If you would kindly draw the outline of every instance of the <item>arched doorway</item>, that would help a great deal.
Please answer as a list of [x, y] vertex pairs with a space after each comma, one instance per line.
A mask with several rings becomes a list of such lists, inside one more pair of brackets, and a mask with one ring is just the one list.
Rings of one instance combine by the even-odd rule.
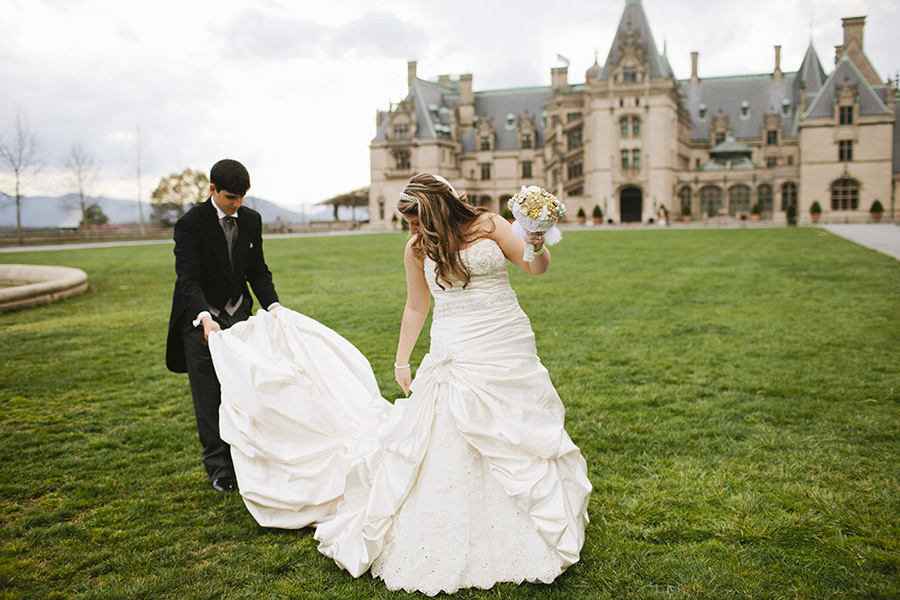
[[632, 187], [628, 187], [621, 190], [620, 195], [620, 214], [621, 222], [625, 223], [630, 222], [636, 222], [640, 223], [642, 220], [642, 206], [643, 194], [641, 188]]

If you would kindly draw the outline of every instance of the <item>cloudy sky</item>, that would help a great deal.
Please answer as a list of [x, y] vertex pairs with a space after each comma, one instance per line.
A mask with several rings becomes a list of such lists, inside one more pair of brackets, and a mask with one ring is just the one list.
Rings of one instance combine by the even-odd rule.
[[[331, 0], [325, 3], [295, 0], [0, 0], [0, 134], [9, 135], [18, 110], [25, 115], [41, 146], [44, 169], [28, 181], [25, 195], [64, 194], [72, 188], [60, 168], [75, 142], [87, 149], [100, 167], [93, 194], [135, 199], [136, 150], [141, 147], [145, 201], [162, 176], [192, 167], [206, 171], [220, 157], [242, 160], [251, 170], [252, 194], [295, 208], [369, 184], [369, 142], [374, 135], [376, 112], [406, 96], [406, 61], [417, 60], [419, 77], [435, 80], [439, 74], [473, 73], [475, 91], [521, 86], [548, 85], [558, 54], [569, 58], [569, 83], [581, 83], [597, 52], [603, 64], [626, 0]], [[742, 6], [731, 2], [643, 0], [658, 48], [665, 46], [677, 78], [690, 76], [690, 51], [698, 51], [700, 77], [771, 72], [774, 62], [773, 45], [782, 45], [782, 70], [796, 70], [811, 39], [827, 71], [833, 66], [834, 45], [842, 43], [841, 17], [867, 15], [865, 49], [882, 79], [900, 70], [900, 4], [894, 0], [817, 0], [758, 0]], [[0, 191], [11, 192], [8, 176], [0, 175]]]

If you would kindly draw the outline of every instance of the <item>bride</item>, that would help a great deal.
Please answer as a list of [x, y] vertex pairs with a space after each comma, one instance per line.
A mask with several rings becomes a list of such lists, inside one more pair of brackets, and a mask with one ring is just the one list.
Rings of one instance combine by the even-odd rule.
[[[231, 446], [239, 488], [249, 511], [263, 527], [300, 528], [315, 524], [319, 550], [355, 577], [369, 570], [390, 588], [434, 594], [470, 587], [488, 588], [498, 582], [550, 582], [578, 559], [584, 539], [590, 486], [584, 460], [564, 429], [564, 407], [536, 353], [533, 331], [509, 284], [506, 260], [532, 275], [546, 272], [551, 258], [539, 234], [530, 234], [537, 253], [532, 263], [522, 261], [524, 245], [503, 218], [471, 204], [442, 177], [419, 173], [411, 179], [396, 206], [413, 233], [404, 253], [408, 293], [396, 356], [395, 377], [406, 395], [392, 404], [382, 398], [367, 359], [334, 331], [305, 316], [280, 306], [210, 337], [210, 348], [222, 388], [221, 435]], [[412, 379], [409, 359], [434, 297], [430, 350]]]

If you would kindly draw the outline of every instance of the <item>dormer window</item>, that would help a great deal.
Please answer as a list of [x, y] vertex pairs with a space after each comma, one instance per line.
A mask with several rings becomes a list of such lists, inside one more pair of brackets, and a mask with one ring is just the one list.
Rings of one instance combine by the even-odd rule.
[[633, 83], [637, 81], [637, 67], [623, 67], [623, 83]]
[[749, 102], [745, 100], [741, 103], [740, 110], [740, 118], [745, 120], [750, 118], [750, 107]]
[[698, 119], [701, 121], [706, 121], [708, 116], [708, 111], [707, 106], [703, 103], [701, 103], [698, 108]]
[[782, 104], [782, 112], [781, 110], [782, 117], [789, 117], [791, 114], [791, 102], [787, 99], [783, 99]]
[[401, 140], [405, 139], [409, 139], [409, 123], [398, 123], [394, 125], [394, 139]]
[[521, 137], [521, 148], [528, 149], [532, 148], [533, 143], [532, 140], [532, 135], [529, 133], [524, 133]]

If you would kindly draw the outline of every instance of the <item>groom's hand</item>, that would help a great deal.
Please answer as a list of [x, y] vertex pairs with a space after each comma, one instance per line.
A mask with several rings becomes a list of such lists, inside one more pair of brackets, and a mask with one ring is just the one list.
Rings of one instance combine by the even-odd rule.
[[204, 339], [208, 341], [210, 333], [214, 331], [220, 331], [221, 329], [220, 325], [216, 322], [209, 316], [204, 316], [201, 321], [201, 323], [204, 329]]

